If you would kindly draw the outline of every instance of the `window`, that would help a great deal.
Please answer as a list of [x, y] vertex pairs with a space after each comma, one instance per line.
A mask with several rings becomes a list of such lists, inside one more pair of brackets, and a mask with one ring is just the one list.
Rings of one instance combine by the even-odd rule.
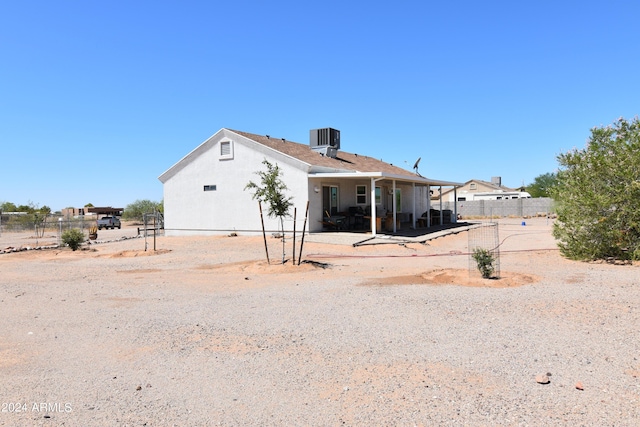
[[476, 184], [477, 183], [470, 183], [470, 190], [475, 190], [477, 189]]
[[357, 185], [356, 188], [356, 204], [359, 205], [366, 205], [367, 203], [367, 189], [366, 185]]
[[204, 191], [216, 191], [217, 189], [216, 185], [204, 185]]
[[381, 187], [377, 186], [375, 188], [375, 204], [378, 205], [382, 203], [381, 194]]
[[458, 201], [466, 201], [466, 197], [458, 197]]
[[221, 141], [220, 144], [220, 159], [233, 159], [233, 148], [232, 141]]

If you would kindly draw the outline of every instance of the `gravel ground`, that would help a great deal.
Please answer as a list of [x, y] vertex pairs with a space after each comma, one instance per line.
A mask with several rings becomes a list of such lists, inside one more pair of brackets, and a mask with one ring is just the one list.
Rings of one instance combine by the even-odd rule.
[[[640, 266], [572, 262], [559, 257], [546, 220], [528, 220], [524, 227], [514, 219], [500, 224], [502, 280], [482, 280], [469, 273], [468, 235], [461, 233], [429, 242], [354, 247], [325, 243], [320, 235], [306, 240], [303, 260], [316, 262], [280, 265], [281, 242], [270, 238], [271, 265], [265, 262], [263, 240], [255, 237], [159, 237], [156, 251], [144, 249], [144, 239], [93, 244], [88, 251], [36, 250], [0, 255], [0, 426], [33, 426], [378, 425], [525, 426], [531, 425], [640, 426]], [[117, 237], [128, 231], [112, 230], [100, 235]], [[547, 375], [549, 384], [539, 384], [535, 377]]]

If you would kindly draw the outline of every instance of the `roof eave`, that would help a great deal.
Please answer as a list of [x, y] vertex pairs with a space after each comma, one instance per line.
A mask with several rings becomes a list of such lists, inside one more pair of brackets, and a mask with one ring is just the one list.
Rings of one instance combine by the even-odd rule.
[[307, 174], [311, 178], [359, 178], [388, 179], [416, 183], [416, 184], [427, 185], [446, 186], [459, 187], [465, 184], [462, 183], [449, 181], [435, 180], [423, 177], [394, 174], [379, 172], [341, 172], [329, 173], [318, 172]]
[[157, 179], [161, 181], [163, 184], [167, 181], [199, 155], [202, 151], [206, 149], [208, 143], [217, 136], [222, 133], [227, 129], [222, 128], [216, 132], [201, 143], [175, 163], [169, 168], [160, 175]]

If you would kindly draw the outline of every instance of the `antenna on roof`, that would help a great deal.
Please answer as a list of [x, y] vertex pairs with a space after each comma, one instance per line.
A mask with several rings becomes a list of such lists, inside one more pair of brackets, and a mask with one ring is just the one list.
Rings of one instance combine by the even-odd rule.
[[413, 167], [413, 168], [418, 176], [423, 177], [419, 174], [418, 170], [418, 166], [421, 160], [421, 157], [419, 157], [416, 161]]

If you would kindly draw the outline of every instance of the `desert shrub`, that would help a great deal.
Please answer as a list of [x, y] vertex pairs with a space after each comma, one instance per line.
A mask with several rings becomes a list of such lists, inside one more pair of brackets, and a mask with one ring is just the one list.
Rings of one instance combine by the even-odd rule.
[[62, 233], [62, 242], [69, 246], [73, 251], [77, 250], [85, 239], [84, 233], [81, 230], [74, 228], [67, 230]]
[[640, 259], [640, 210], [637, 205], [640, 197], [640, 120], [636, 117], [632, 122], [621, 118], [611, 125], [592, 129], [586, 148], [580, 150], [576, 149], [557, 156], [561, 167], [557, 176], [557, 182], [552, 191], [554, 196], [558, 201], [557, 211], [558, 217], [554, 227], [554, 233], [561, 253], [568, 258], [579, 260], [613, 259]]
[[476, 261], [478, 270], [479, 270], [483, 278], [490, 278], [494, 275], [495, 269], [494, 264], [495, 258], [489, 249], [477, 248], [472, 251], [472, 258]]

